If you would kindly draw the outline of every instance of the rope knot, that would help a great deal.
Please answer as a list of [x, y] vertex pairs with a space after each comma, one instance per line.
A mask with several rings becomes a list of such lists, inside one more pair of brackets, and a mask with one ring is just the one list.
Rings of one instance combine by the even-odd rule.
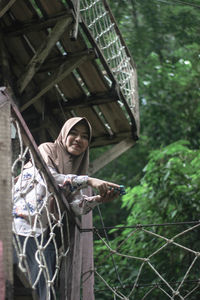
[[50, 235], [50, 237], [55, 237], [57, 235], [53, 232], [51, 232]]
[[114, 254], [118, 252], [117, 251], [112, 249], [109, 251]]
[[39, 269], [45, 269], [45, 266], [41, 264], [37, 265], [39, 266]]
[[60, 227], [59, 228], [63, 226], [62, 222], [60, 221], [62, 220], [58, 220], [56, 225], [58, 226], [56, 227]]
[[179, 291], [174, 291], [173, 294], [173, 296], [175, 296], [179, 295]]
[[136, 227], [138, 229], [142, 229], [142, 224], [137, 224]]
[[48, 280], [47, 282], [49, 287], [53, 286], [53, 282], [54, 284], [53, 280]]
[[19, 257], [22, 258], [26, 258], [26, 254], [22, 253], [20, 254], [19, 252]]
[[169, 244], [174, 242], [174, 240], [172, 239], [168, 239], [167, 242]]

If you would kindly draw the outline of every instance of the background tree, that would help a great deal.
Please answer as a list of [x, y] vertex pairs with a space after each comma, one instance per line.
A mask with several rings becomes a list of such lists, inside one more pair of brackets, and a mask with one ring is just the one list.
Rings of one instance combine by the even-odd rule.
[[[137, 145], [122, 155], [121, 157], [109, 164], [109, 166], [97, 173], [99, 177], [120, 182], [127, 187], [137, 185], [142, 175], [142, 171], [148, 160], [148, 156], [151, 150], [162, 147], [180, 139], [184, 139], [190, 141], [190, 147], [194, 149], [199, 147], [200, 135], [200, 101], [199, 103], [200, 93], [199, 85], [200, 79], [200, 66], [199, 62], [200, 58], [200, 46], [198, 42], [199, 36], [200, 8], [197, 1], [187, 1], [188, 5], [180, 1], [174, 2], [150, 0], [137, 1], [133, 0], [126, 1], [122, 0], [118, 1], [108, 1], [110, 5], [123, 36], [128, 46], [137, 65], [140, 108], [141, 130], [140, 138]], [[116, 209], [115, 214], [118, 220], [127, 216], [125, 212], [120, 210], [120, 199], [115, 204]], [[111, 223], [112, 219], [107, 217], [110, 213], [111, 204], [103, 212], [106, 220]]]
[[[127, 295], [131, 290], [134, 282], [137, 278], [142, 262], [136, 259], [130, 259], [130, 255], [141, 258], [150, 258], [150, 261], [167, 282], [180, 282], [194, 259], [197, 256], [191, 252], [178, 247], [170, 243], [155, 255], [151, 254], [157, 251], [166, 244], [166, 240], [159, 237], [160, 235], [170, 239], [189, 228], [187, 221], [198, 221], [200, 209], [199, 202], [200, 191], [199, 187], [200, 183], [200, 150], [193, 150], [189, 149], [188, 141], [178, 141], [160, 149], [152, 151], [149, 158], [149, 161], [144, 170], [144, 175], [139, 185], [128, 189], [128, 193], [123, 198], [123, 207], [129, 211], [125, 226], [118, 224], [121, 229], [117, 229], [117, 226], [108, 233], [111, 249], [118, 249], [118, 252], [129, 257], [114, 255], [114, 259], [118, 272], [118, 276], [116, 276], [116, 270], [113, 261], [113, 256], [108, 252], [107, 248], [101, 240], [96, 240], [96, 258], [95, 256], [96, 267], [106, 281], [112, 286], [118, 286], [118, 290]], [[188, 248], [198, 252], [200, 248], [199, 233], [199, 227], [181, 235], [174, 241]], [[145, 264], [139, 278], [138, 284], [142, 285], [162, 282], [147, 264]], [[200, 265], [200, 261], [197, 260], [187, 278], [187, 280], [196, 280]], [[110, 296], [108, 291], [97, 294], [97, 299], [111, 299], [111, 294]], [[137, 298], [130, 299], [142, 299], [149, 287], [138, 290]], [[150, 225], [146, 228], [147, 232], [138, 226], [133, 226], [137, 224], [156, 224], [157, 226]], [[158, 289], [150, 296], [155, 299], [160, 299]], [[181, 223], [180, 225], [168, 226], [163, 226], [165, 222], [175, 223]], [[197, 300], [199, 295], [195, 294], [190, 296], [190, 300]], [[98, 281], [98, 288], [104, 290], [102, 282]], [[184, 294], [192, 287], [183, 288]], [[156, 236], [151, 234], [155, 232]]]
[[[200, 48], [199, 41], [200, 5], [198, 0], [177, 1], [145, 0], [110, 0], [109, 3], [124, 38], [137, 65], [140, 108], [141, 130], [140, 138], [136, 146], [125, 153], [107, 167], [98, 172], [98, 177], [124, 184], [128, 191], [127, 195], [101, 208], [104, 225], [109, 226], [155, 223], [174, 222], [198, 220], [199, 210], [199, 191], [200, 183], [199, 160], [200, 124], [200, 91], [199, 87], [200, 77]], [[163, 252], [157, 259], [158, 269], [163, 270], [168, 269], [173, 271], [166, 274], [167, 278], [175, 278], [179, 280], [184, 268], [180, 269], [180, 261], [184, 255], [177, 250], [172, 249], [167, 253]], [[113, 285], [119, 285], [111, 256], [105, 260], [105, 246], [97, 239], [96, 244], [96, 265]], [[131, 240], [123, 245], [121, 249], [125, 253], [134, 253], [146, 257], [149, 248], [158, 246], [160, 242], [140, 234], [136, 241]], [[131, 265], [130, 261], [116, 257], [116, 262], [123, 284], [129, 284], [127, 278], [135, 280], [138, 270], [137, 264]], [[110, 232], [109, 239], [113, 246], [117, 246], [124, 241], [131, 230], [126, 229], [120, 232], [114, 229]], [[198, 230], [186, 239], [192, 248], [199, 249]], [[97, 209], [94, 213], [94, 226], [99, 227], [103, 226]], [[146, 270], [142, 279], [154, 280], [152, 273]], [[106, 290], [97, 299], [110, 299]], [[171, 228], [165, 233], [169, 236], [176, 232]], [[184, 257], [187, 263], [191, 258], [187, 253]], [[91, 154], [94, 158], [98, 150], [94, 150]], [[98, 281], [97, 288], [103, 288], [102, 284]], [[163, 229], [159, 227], [156, 232], [161, 233]]]

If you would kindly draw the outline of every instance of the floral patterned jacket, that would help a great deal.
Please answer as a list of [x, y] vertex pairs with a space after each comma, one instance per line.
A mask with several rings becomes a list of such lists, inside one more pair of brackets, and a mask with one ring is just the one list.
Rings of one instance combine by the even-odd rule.
[[[39, 235], [48, 228], [48, 215], [47, 210], [50, 211], [51, 199], [51, 195], [48, 190], [45, 180], [37, 169], [33, 166], [23, 170], [18, 179], [13, 189], [13, 230], [16, 234], [25, 235]], [[86, 194], [88, 185], [88, 176], [83, 175], [81, 176], [70, 174], [66, 175], [57, 173], [55, 169], [48, 167], [56, 182], [59, 186], [67, 191], [67, 192], [71, 208], [75, 215], [81, 215], [86, 214], [97, 205], [99, 204], [99, 196], [88, 197]]]

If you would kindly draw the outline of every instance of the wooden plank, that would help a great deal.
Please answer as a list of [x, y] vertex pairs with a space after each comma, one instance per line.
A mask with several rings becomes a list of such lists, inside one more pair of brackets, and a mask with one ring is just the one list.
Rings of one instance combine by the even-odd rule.
[[15, 2], [17, 0], [9, 0], [11, 1], [5, 0], [1, 0], [0, 5], [0, 18], [8, 11]]
[[57, 56], [55, 55], [51, 58], [46, 60], [44, 65], [40, 67], [40, 73], [44, 72], [48, 72], [54, 70], [59, 67], [59, 65], [65, 62], [68, 60], [75, 58], [79, 58], [84, 55], [92, 55], [92, 57], [95, 57], [95, 51], [92, 49], [88, 49], [83, 51], [78, 51], [71, 53], [66, 53], [65, 55], [61, 55], [61, 54]]
[[96, 172], [118, 157], [130, 148], [135, 144], [135, 141], [133, 139], [129, 138], [127, 138], [116, 145], [114, 146], [103, 154], [103, 155], [99, 157], [90, 164], [89, 173], [91, 175], [95, 174]]
[[[102, 72], [95, 61], [90, 61], [86, 63], [85, 63], [78, 68], [78, 73], [85, 84], [90, 93], [103, 92], [110, 90], [108, 83], [102, 74]], [[63, 47], [66, 51], [66, 52], [83, 51], [86, 47], [86, 46], [80, 35], [78, 37], [76, 41], [72, 42], [69, 37], [70, 36], [64, 35], [61, 40]]]
[[[30, 62], [30, 60], [29, 56], [26, 61], [26, 55], [27, 53], [23, 43], [19, 43], [21, 42], [21, 38], [13, 38], [8, 40], [10, 41], [16, 41], [16, 44], [14, 44], [14, 49], [12, 46], [8, 47], [9, 51], [16, 51], [17, 48], [18, 50], [18, 45], [20, 45], [19, 53], [20, 57], [21, 55], [22, 61], [19, 66], [21, 70], [16, 65], [12, 63], [12, 69], [14, 70], [14, 74], [18, 77], [18, 74], [23, 73], [23, 67], [21, 66], [26, 65], [26, 64], [29, 59]], [[33, 15], [34, 17], [34, 10], [32, 13], [29, 8], [30, 7], [27, 8], [24, 2], [25, 1], [20, 1], [19, 6], [20, 7], [13, 6], [12, 10], [12, 14], [20, 21], [27, 20], [27, 17], [32, 18]], [[20, 96], [20, 102], [22, 102], [24, 96], [25, 100], [26, 99], [28, 94], [29, 99], [31, 94], [32, 96], [33, 92], [38, 90], [37, 89], [38, 84], [46, 79], [46, 74], [39, 74], [36, 79], [35, 82], [31, 81], [31, 82], [26, 89], [25, 92], [21, 98]], [[34, 105], [36, 110], [37, 111], [33, 110], [36, 117], [37, 119], [37, 116], [36, 111], [46, 119], [46, 113], [47, 115], [46, 109], [43, 101], [40, 105], [39, 101]], [[42, 40], [43, 40], [44, 33], [38, 32], [40, 33], [35, 33], [35, 37], [33, 34], [29, 34], [29, 40], [33, 41], [34, 45], [34, 46]], [[46, 97], [51, 100], [52, 99], [59, 99], [60, 95], [56, 89], [54, 88], [46, 94]], [[48, 126], [48, 130], [51, 136], [55, 138], [54, 127], [56, 126]], [[55, 55], [61, 54], [59, 52], [54, 50], [54, 51], [51, 52]], [[16, 57], [16, 53], [13, 53], [12, 57], [14, 58]], [[29, 124], [31, 123], [28, 119]], [[57, 119], [56, 121], [55, 125], [57, 123]], [[9, 25], [9, 21], [8, 19], [8, 23]], [[37, 34], [37, 38], [36, 40], [36, 36]], [[45, 36], [46, 38], [46, 33]]]
[[49, 15], [49, 16], [54, 14], [57, 13], [62, 12], [65, 8], [63, 4], [62, 5], [62, 1], [56, 0], [47, 0], [49, 1], [45, 0], [37, 0], [37, 3], [43, 14]]
[[[106, 120], [110, 126], [112, 131], [115, 133], [122, 132], [130, 130], [130, 125], [126, 116], [124, 112], [117, 101], [115, 102], [109, 103], [101, 105], [98, 106], [100, 110], [103, 114]], [[117, 97], [116, 100], [118, 99]]]
[[69, 12], [64, 11], [64, 12], [51, 16], [47, 19], [44, 18], [36, 20], [29, 20], [30, 18], [29, 19], [28, 17], [28, 21], [19, 23], [17, 22], [7, 27], [3, 30], [4, 34], [6, 34], [7, 37], [11, 37], [15, 36], [22, 35], [32, 32], [36, 32], [55, 26], [56, 24], [59, 20], [71, 17], [71, 13], [70, 15]]
[[[30, 3], [24, 0], [21, 0], [18, 4], [13, 6], [12, 11], [13, 16], [20, 22], [27, 22], [30, 20], [37, 20], [39, 24], [40, 20], [35, 11], [30, 4]], [[42, 41], [47, 38], [47, 31], [38, 31], [36, 32], [31, 32], [26, 35], [26, 43], [24, 43], [23, 47], [20, 52], [22, 59], [24, 55], [28, 50], [30, 55], [29, 58], [29, 62], [32, 56], [32, 52], [30, 53], [29, 48], [29, 43], [34, 50], [40, 47]], [[31, 81], [24, 92], [22, 97], [20, 99], [21, 104], [24, 99], [30, 99], [34, 94], [37, 90], [40, 83], [47, 79], [47, 74], [37, 73], [37, 76], [34, 76], [34, 80]], [[57, 102], [61, 97], [56, 88], [53, 88], [47, 92], [45, 96], [49, 100], [48, 107], [51, 105], [51, 100]], [[46, 119], [47, 111], [45, 105], [44, 99], [42, 99], [34, 104], [36, 111]], [[53, 47], [51, 51], [48, 56], [48, 60], [55, 57], [61, 56], [60, 50], [56, 47]], [[48, 129], [50, 136], [55, 137], [53, 130], [54, 126], [48, 126], [47, 130]], [[21, 65], [21, 72], [16, 75], [25, 73]], [[54, 124], [57, 124], [57, 121], [61, 118], [58, 118]], [[22, 65], [26, 66], [27, 62]], [[13, 52], [13, 56], [15, 59], [15, 55]], [[32, 123], [28, 120], [29, 124]], [[14, 70], [16, 69], [14, 66]], [[66, 18], [66, 11], [65, 16]], [[35, 114], [35, 110], [34, 111]]]
[[[89, 232], [83, 232], [81, 233], [82, 237], [82, 300], [93, 300], [95, 299], [94, 294], [94, 270], [93, 249], [93, 232], [91, 231]], [[93, 227], [93, 215], [92, 211], [86, 215], [82, 216], [82, 225], [81, 225], [83, 229], [86, 228], [92, 229]]]
[[6, 279], [5, 281], [4, 266], [4, 259], [3, 255], [4, 257], [3, 252], [4, 254], [3, 247], [3, 242], [4, 241], [0, 240], [0, 294], [3, 300], [4, 298], [5, 300], [5, 283]]
[[77, 116], [83, 116], [87, 118], [91, 124], [93, 131], [93, 138], [100, 136], [108, 135], [108, 133], [104, 125], [99, 117], [93, 109], [89, 107], [87, 108], [85, 108], [75, 107], [74, 111]]
[[96, 136], [92, 139], [91, 146], [92, 147], [98, 147], [103, 146], [116, 144], [122, 141], [127, 138], [132, 138], [132, 134], [131, 131], [127, 131], [129, 132], [118, 133], [117, 135], [111, 136], [108, 135]]
[[[74, 109], [77, 107], [82, 108], [91, 107], [97, 105], [110, 103], [116, 101], [113, 97], [113, 96], [108, 93], [97, 93], [97, 94], [90, 96], [86, 96], [86, 94], [84, 98], [83, 96], [73, 99], [72, 97], [72, 100], [67, 102], [63, 104], [63, 108], [66, 110], [67, 109]], [[59, 109], [57, 106], [54, 110], [53, 108], [53, 112], [57, 113]]]
[[[98, 68], [96, 64], [92, 62], [87, 62], [87, 63], [80, 66], [79, 69], [81, 76], [89, 90], [92, 92], [94, 91], [97, 92], [103, 92], [109, 89], [108, 84], [104, 77], [102, 75], [102, 71], [98, 70]], [[60, 41], [63, 47], [66, 51], [66, 52], [70, 52], [81, 51], [87, 48], [87, 47], [83, 39], [79, 34], [76, 40], [72, 41], [70, 38], [70, 31], [69, 33], [62, 37], [61, 41]], [[63, 9], [59, 3], [58, 2], [54, 2], [54, 7], [53, 9], [51, 5], [47, 6], [45, 0], [40, 1], [40, 2], [43, 8], [44, 8], [48, 15], [50, 15], [54, 12], [59, 12]]]
[[25, 65], [29, 63], [30, 58], [29, 54], [24, 49], [24, 43], [22, 39], [14, 37], [15, 38], [9, 39], [5, 39], [5, 44], [8, 52], [12, 58], [10, 61], [12, 64], [16, 64], [19, 68], [20, 65], [20, 69], [24, 69]]
[[[21, 0], [16, 3], [17, 4], [12, 6], [11, 13], [15, 18], [11, 23], [14, 26], [16, 22], [17, 19], [17, 23], [23, 23], [30, 22], [30, 20], [34, 20], [40, 24], [40, 19], [37, 14], [35, 9], [32, 7], [30, 3], [25, 0]], [[43, 41], [47, 39], [48, 31], [46, 30], [38, 30], [34, 31], [28, 32], [26, 34], [22, 35], [20, 35], [24, 37], [24, 50], [22, 50], [22, 53], [26, 51], [30, 54], [30, 55], [29, 62], [35, 53], [37, 48], [38, 50], [41, 45], [41, 41]], [[60, 54], [60, 53], [56, 47], [54, 47], [50, 53], [49, 56], [50, 57], [53, 55]], [[24, 65], [27, 66], [27, 63]], [[31, 53], [30, 51], [31, 48]]]
[[[16, 20], [21, 20], [19, 21], [25, 20], [23, 21], [34, 20], [39, 20], [38, 14], [35, 9], [33, 9], [32, 1], [22, 0], [18, 1], [16, 1], [14, 5], [11, 7], [10, 12], [15, 14], [16, 18]], [[15, 18], [13, 19], [12, 17], [12, 22], [15, 22]]]
[[72, 21], [72, 17], [71, 17], [60, 20], [57, 23], [45, 41], [44, 40], [40, 47], [32, 58], [25, 70], [25, 74], [18, 80], [18, 85], [20, 93], [22, 93], [25, 88], [28, 84], [35, 74], [39, 69], [51, 50], [55, 45], [55, 43], [59, 40], [60, 36], [61, 36]]
[[[65, 80], [60, 81], [58, 85], [61, 91], [65, 96], [66, 99], [69, 100], [80, 98], [84, 99], [86, 96], [86, 95], [83, 89], [77, 79], [74, 75], [75, 74], [71, 73], [65, 78], [63, 79]], [[65, 106], [65, 103], [63, 103], [63, 106]]]
[[104, 92], [110, 90], [108, 83], [103, 75], [96, 62], [94, 61], [93, 61], [86, 65], [86, 64], [81, 65], [79, 69], [78, 70], [86, 85], [91, 93]]
[[82, 55], [79, 59], [73, 59], [64, 63], [60, 66], [58, 70], [57, 70], [40, 86], [40, 90], [33, 98], [29, 100], [21, 107], [21, 111], [23, 111], [29, 107], [29, 106], [35, 102], [43, 95], [49, 90], [56, 84], [57, 84], [61, 81], [69, 74], [75, 69], [82, 63], [87, 60], [91, 56], [86, 55]]
[[[12, 289], [13, 283], [13, 263], [12, 259], [13, 255], [12, 238], [12, 196], [11, 189], [12, 191], [11, 178], [11, 140], [10, 117], [10, 102], [8, 98], [4, 92], [5, 88], [0, 87], [0, 159], [1, 163], [0, 182], [0, 237], [0, 241], [2, 248], [1, 254], [1, 258], [3, 257], [1, 269], [1, 276], [4, 276], [1, 282], [2, 288], [7, 281], [7, 288]], [[11, 294], [10, 296], [8, 292], [8, 299], [11, 299]]]

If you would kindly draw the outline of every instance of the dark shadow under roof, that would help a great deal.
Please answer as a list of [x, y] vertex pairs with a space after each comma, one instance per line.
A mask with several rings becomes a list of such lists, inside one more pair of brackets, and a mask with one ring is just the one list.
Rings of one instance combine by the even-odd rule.
[[[95, 2], [92, 7], [77, 6], [79, 1], [43, 0], [13, 0], [11, 1], [3, 1], [0, 14], [1, 46], [1, 59], [0, 66], [2, 70], [0, 77], [1, 85], [8, 83], [12, 88], [14, 96], [25, 120], [37, 143], [55, 139], [63, 123], [72, 116], [85, 116], [90, 121], [93, 128], [93, 134], [92, 147], [118, 143], [129, 137], [136, 141], [138, 135], [139, 123], [136, 69], [112, 15], [105, 1], [99, 1], [97, 8]], [[108, 28], [104, 27], [109, 21]], [[98, 18], [94, 15], [98, 13]], [[119, 49], [115, 50], [118, 45]]]

